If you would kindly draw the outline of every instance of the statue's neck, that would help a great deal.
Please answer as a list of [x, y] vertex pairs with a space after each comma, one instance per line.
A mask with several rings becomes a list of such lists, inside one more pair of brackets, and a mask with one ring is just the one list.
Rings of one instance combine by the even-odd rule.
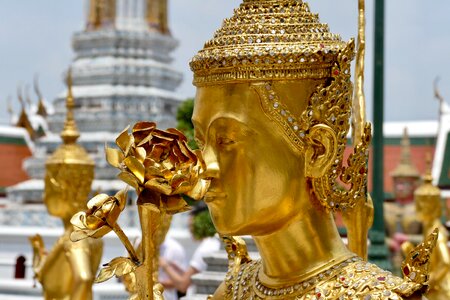
[[253, 237], [258, 248], [262, 260], [263, 272], [260, 272], [260, 279], [263, 283], [271, 285], [284, 285], [297, 282], [302, 278], [312, 276], [337, 263], [353, 255], [346, 247], [340, 237], [331, 214], [323, 211], [319, 211], [312, 207], [307, 212], [301, 219], [289, 224], [287, 227], [269, 235]]

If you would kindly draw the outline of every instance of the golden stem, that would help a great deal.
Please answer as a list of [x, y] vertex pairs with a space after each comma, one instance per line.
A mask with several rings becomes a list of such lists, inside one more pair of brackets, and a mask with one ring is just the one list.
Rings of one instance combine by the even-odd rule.
[[133, 261], [139, 265], [141, 263], [139, 259], [133, 246], [126, 235], [124, 233], [119, 224], [116, 222], [113, 226], [109, 225], [119, 238], [125, 247], [130, 256], [130, 257]]

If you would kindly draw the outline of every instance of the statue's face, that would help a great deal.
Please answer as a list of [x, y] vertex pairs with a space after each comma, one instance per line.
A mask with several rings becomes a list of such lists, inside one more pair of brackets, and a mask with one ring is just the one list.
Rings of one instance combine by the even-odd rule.
[[261, 107], [259, 96], [248, 84], [235, 84], [203, 87], [198, 88], [193, 117], [196, 138], [202, 151], [206, 165], [205, 177], [212, 181], [205, 199], [211, 213], [214, 224], [220, 233], [231, 235], [263, 235], [276, 231], [291, 221], [301, 210], [303, 199], [310, 199], [306, 194], [303, 158], [293, 152], [283, 137], [280, 128], [265, 115]]
[[69, 203], [65, 198], [64, 188], [61, 184], [61, 180], [59, 178], [59, 174], [60, 166], [52, 166], [51, 168], [47, 167], [46, 172], [45, 180], [44, 201], [48, 211], [51, 215], [61, 218], [65, 216], [70, 208]]
[[86, 203], [87, 197], [90, 191], [91, 185], [93, 178], [93, 169], [87, 168], [83, 166], [68, 166], [57, 164], [46, 167], [44, 201], [48, 211], [51, 215], [65, 219], [70, 219], [73, 214], [86, 209]]
[[423, 197], [423, 196], [418, 199], [415, 200], [416, 212], [419, 219], [424, 222], [429, 222], [435, 220], [436, 218], [440, 218], [441, 214], [441, 206], [440, 202], [433, 200], [435, 199], [431, 199], [428, 197]]

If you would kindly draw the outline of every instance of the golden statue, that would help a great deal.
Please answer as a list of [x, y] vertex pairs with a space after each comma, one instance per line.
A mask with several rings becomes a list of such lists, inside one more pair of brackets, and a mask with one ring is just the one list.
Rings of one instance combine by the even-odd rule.
[[[432, 236], [409, 257], [403, 269], [405, 278], [401, 279], [365, 261], [346, 248], [339, 235], [331, 212], [338, 210], [347, 212], [356, 208], [356, 213], [347, 216], [346, 225], [352, 226], [354, 238], [352, 250], [365, 255], [366, 249], [355, 244], [366, 243], [366, 234], [372, 215], [371, 199], [366, 197], [367, 159], [370, 136], [370, 127], [361, 115], [356, 119], [359, 132], [358, 141], [344, 167], [343, 158], [352, 107], [357, 110], [364, 106], [353, 105], [350, 65], [354, 55], [354, 41], [343, 42], [338, 35], [330, 33], [327, 25], [319, 22], [318, 15], [310, 12], [308, 4], [297, 0], [244, 0], [240, 6], [190, 62], [197, 91], [193, 117], [196, 141], [201, 148], [206, 168], [201, 177], [210, 184], [204, 199], [208, 206], [218, 232], [225, 236], [252, 235], [261, 256], [261, 260], [251, 261], [245, 259], [230, 263], [231, 269], [212, 299], [415, 299], [421, 297], [427, 281], [427, 259], [436, 239]], [[228, 256], [247, 258], [242, 252], [243, 247], [233, 246], [240, 251]], [[363, 99], [362, 92], [355, 95]]]
[[417, 213], [423, 224], [424, 230], [424, 236], [429, 235], [437, 227], [439, 234], [436, 247], [432, 254], [430, 264], [430, 290], [426, 296], [431, 300], [450, 299], [450, 253], [447, 245], [448, 237], [448, 232], [441, 222], [442, 210], [440, 189], [432, 184], [431, 168], [429, 167], [426, 174], [423, 179], [423, 184], [414, 192]]
[[35, 277], [42, 285], [45, 299], [84, 300], [92, 299], [92, 286], [102, 256], [103, 244], [101, 240], [89, 239], [74, 243], [70, 239], [70, 235], [74, 231], [74, 227], [70, 222], [72, 215], [85, 207], [88, 195], [91, 190], [91, 184], [94, 177], [94, 162], [88, 155], [84, 149], [76, 143], [79, 134], [75, 123], [73, 114], [74, 102], [71, 90], [71, 77], [69, 72], [68, 81], [67, 116], [64, 128], [61, 134], [64, 143], [52, 154], [46, 163], [46, 167], [44, 201], [49, 213], [54, 216], [61, 218], [64, 226], [64, 233], [57, 241], [51, 250], [47, 253], [41, 236], [37, 235], [30, 238], [33, 250], [33, 269], [35, 273]]

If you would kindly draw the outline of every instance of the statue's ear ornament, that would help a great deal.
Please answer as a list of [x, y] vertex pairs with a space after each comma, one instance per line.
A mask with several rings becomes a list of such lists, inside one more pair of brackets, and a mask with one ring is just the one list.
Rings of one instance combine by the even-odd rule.
[[352, 101], [352, 84], [350, 78], [350, 63], [354, 55], [354, 41], [350, 40], [345, 49], [340, 51], [336, 62], [331, 70], [331, 82], [327, 85], [320, 85], [309, 99], [307, 108], [300, 117], [293, 115], [277, 94], [273, 87], [272, 81], [261, 83], [256, 83], [252, 85], [260, 96], [262, 108], [268, 117], [276, 122], [283, 130], [294, 150], [302, 153], [305, 149], [306, 144], [310, 143], [309, 138], [309, 131], [314, 125], [323, 124], [328, 126], [335, 132], [337, 140], [336, 156], [331, 166], [324, 176], [317, 178], [312, 178], [312, 187], [315, 194], [325, 208], [332, 210], [344, 210], [352, 207], [366, 192], [368, 151], [371, 139], [371, 126], [367, 122], [365, 126], [362, 142], [356, 146], [348, 158], [346, 166], [343, 166], [343, 157], [350, 125], [349, 120], [351, 115]]

